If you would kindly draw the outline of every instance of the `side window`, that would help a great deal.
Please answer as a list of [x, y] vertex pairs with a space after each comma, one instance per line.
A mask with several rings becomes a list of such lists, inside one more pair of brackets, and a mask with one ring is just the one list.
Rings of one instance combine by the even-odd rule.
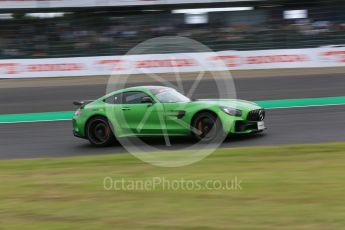
[[147, 97], [148, 95], [142, 92], [125, 92], [127, 93], [123, 93], [122, 99], [122, 103], [125, 104], [140, 104], [143, 97]]
[[109, 104], [121, 104], [121, 102], [122, 94], [118, 94], [111, 96], [105, 99], [105, 102]]

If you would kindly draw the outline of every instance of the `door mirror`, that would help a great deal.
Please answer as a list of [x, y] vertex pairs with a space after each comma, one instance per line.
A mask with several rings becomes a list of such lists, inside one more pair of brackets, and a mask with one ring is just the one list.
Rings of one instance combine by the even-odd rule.
[[147, 97], [143, 97], [141, 100], [141, 103], [152, 104], [153, 104], [153, 101], [151, 97], [145, 96]]

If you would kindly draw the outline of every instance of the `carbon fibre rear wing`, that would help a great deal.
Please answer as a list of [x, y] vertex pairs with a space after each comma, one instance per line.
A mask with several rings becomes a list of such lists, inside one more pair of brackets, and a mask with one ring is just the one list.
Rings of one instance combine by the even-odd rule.
[[95, 100], [86, 100], [82, 101], [75, 101], [74, 100], [73, 105], [81, 107], [86, 105], [94, 101]]

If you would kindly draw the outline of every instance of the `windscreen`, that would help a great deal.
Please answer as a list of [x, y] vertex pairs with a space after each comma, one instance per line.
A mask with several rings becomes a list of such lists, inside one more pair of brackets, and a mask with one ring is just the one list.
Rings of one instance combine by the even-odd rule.
[[156, 89], [152, 90], [153, 93], [159, 101], [159, 102], [164, 103], [175, 103], [190, 102], [191, 100], [187, 97], [185, 96], [173, 89], [165, 88], [159, 88], [161, 89]]

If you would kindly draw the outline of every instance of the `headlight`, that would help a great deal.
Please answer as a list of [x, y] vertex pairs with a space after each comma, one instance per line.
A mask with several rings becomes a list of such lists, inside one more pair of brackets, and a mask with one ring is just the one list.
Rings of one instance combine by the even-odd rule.
[[80, 109], [78, 109], [74, 114], [74, 116], [79, 117], [83, 114], [82, 113]]
[[242, 116], [242, 111], [234, 108], [228, 107], [221, 107], [222, 111], [223, 111], [229, 115], [234, 116], [238, 116], [238, 117]]

